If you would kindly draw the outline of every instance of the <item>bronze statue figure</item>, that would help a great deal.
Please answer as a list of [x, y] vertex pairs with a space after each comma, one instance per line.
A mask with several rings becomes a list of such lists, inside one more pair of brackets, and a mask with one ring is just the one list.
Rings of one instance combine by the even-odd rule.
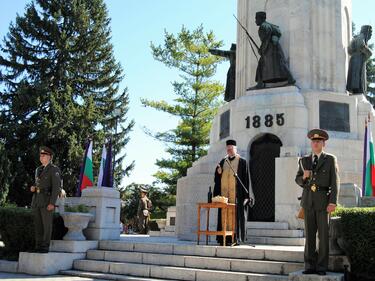
[[353, 94], [366, 94], [367, 90], [366, 61], [371, 57], [372, 53], [368, 46], [368, 42], [372, 35], [372, 27], [368, 25], [361, 26], [361, 31], [359, 35], [355, 36], [351, 41], [348, 47], [348, 52], [350, 56], [349, 67], [348, 72], [346, 90]]
[[256, 79], [257, 85], [249, 89], [258, 89], [265, 88], [267, 83], [287, 82], [285, 85], [292, 85], [296, 83], [290, 71], [280, 44], [279, 41], [281, 36], [281, 32], [278, 26], [266, 21], [266, 12], [256, 12], [256, 23], [259, 28], [258, 32], [261, 42], [258, 52], [260, 56], [256, 72]]
[[234, 99], [235, 99], [235, 78], [236, 72], [235, 74], [236, 66], [236, 44], [232, 44], [230, 50], [226, 51], [225, 50], [213, 49], [209, 49], [209, 52], [214, 55], [224, 57], [228, 59], [229, 59], [230, 65], [227, 74], [226, 86], [225, 91], [224, 100], [228, 102]]

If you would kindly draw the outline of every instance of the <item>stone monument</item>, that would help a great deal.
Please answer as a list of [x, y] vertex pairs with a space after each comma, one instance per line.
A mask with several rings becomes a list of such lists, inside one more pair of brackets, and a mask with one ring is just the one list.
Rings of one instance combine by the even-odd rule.
[[227, 73], [226, 87], [225, 90], [224, 100], [228, 102], [234, 99], [235, 97], [235, 86], [236, 64], [236, 44], [232, 44], [230, 50], [226, 51], [225, 50], [213, 49], [209, 49], [209, 52], [214, 55], [223, 57], [228, 59], [230, 63], [230, 66]]
[[[254, 21], [255, 12], [265, 11], [268, 20], [279, 27], [283, 34], [279, 42], [282, 48], [291, 73], [296, 81], [295, 86], [246, 90], [253, 85], [258, 62], [253, 55], [246, 34], [239, 25], [237, 30], [236, 77], [236, 94], [235, 99], [222, 106], [214, 119], [210, 134], [210, 147], [207, 155], [197, 160], [188, 171], [187, 176], [179, 179], [177, 187], [177, 213], [176, 234], [181, 239], [195, 240], [197, 227], [197, 203], [206, 201], [207, 188], [213, 185], [214, 171], [218, 161], [222, 158], [226, 139], [236, 139], [239, 153], [250, 162], [251, 180], [255, 197], [255, 205], [248, 218], [252, 221], [275, 222], [287, 222], [290, 229], [303, 229], [303, 222], [295, 218], [300, 205], [297, 197], [301, 195], [302, 189], [294, 183], [294, 178], [296, 173], [298, 157], [310, 152], [310, 147], [306, 137], [308, 131], [313, 128], [321, 128], [328, 131], [330, 138], [325, 150], [336, 155], [339, 163], [341, 184], [345, 184], [361, 186], [364, 123], [368, 114], [375, 115], [371, 105], [362, 95], [350, 95], [346, 90], [346, 81], [349, 59], [347, 50], [351, 39], [351, 0], [280, 0], [276, 1], [258, 0], [238, 0], [238, 10], [237, 17], [256, 41], [258, 28]], [[216, 228], [215, 214], [211, 214], [211, 230]]]

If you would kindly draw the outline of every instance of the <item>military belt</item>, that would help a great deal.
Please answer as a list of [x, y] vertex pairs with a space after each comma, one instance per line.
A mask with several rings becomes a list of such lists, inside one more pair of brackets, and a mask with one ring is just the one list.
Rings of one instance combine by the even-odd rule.
[[330, 188], [328, 187], [322, 187], [315, 185], [317, 184], [313, 184], [310, 186], [310, 190], [313, 192], [321, 191], [325, 191], [326, 192], [330, 190]]
[[37, 194], [42, 193], [48, 194], [50, 192], [48, 190], [43, 188], [37, 187], [36, 188], [36, 193], [39, 193]]

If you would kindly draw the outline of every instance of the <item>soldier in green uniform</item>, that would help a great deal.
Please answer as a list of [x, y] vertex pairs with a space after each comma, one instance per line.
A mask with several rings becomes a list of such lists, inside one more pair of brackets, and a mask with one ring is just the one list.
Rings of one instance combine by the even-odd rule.
[[51, 162], [53, 157], [53, 151], [49, 148], [44, 146], [40, 148], [40, 161], [42, 165], [37, 168], [35, 172], [35, 185], [29, 189], [35, 194], [33, 194], [31, 206], [33, 211], [35, 228], [35, 252], [42, 253], [48, 253], [52, 231], [53, 215], [56, 201], [61, 189], [61, 182], [60, 169]]
[[150, 199], [148, 198], [147, 193], [148, 195], [148, 191], [146, 188], [142, 187], [140, 189], [140, 193], [141, 197], [139, 201], [137, 214], [138, 218], [139, 229], [141, 234], [148, 234], [149, 229], [150, 213], [152, 207], [152, 203]]
[[[329, 231], [329, 214], [335, 210], [337, 202], [339, 184], [338, 169], [336, 157], [323, 151], [325, 144], [329, 137], [326, 131], [318, 129], [313, 129], [308, 133], [308, 137], [311, 141], [312, 154], [302, 157], [299, 161], [299, 168], [295, 180], [303, 189], [301, 202], [301, 206], [304, 210], [305, 237], [306, 237], [304, 257], [305, 267], [303, 274], [314, 274], [325, 275], [328, 268], [329, 248], [329, 241], [328, 237]], [[316, 250], [316, 234], [318, 231], [319, 245]]]

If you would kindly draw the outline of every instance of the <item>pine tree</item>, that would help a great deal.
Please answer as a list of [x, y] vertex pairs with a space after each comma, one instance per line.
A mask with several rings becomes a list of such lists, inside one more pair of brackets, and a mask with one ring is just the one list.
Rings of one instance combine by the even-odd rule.
[[[4, 88], [0, 101], [0, 135], [4, 140], [4, 146], [10, 166], [9, 183], [10, 187], [9, 200], [25, 206], [30, 200], [29, 186], [34, 183], [34, 170], [39, 163], [38, 149], [41, 144], [49, 145], [56, 151], [55, 160], [62, 170], [64, 186], [70, 196], [74, 194], [85, 142], [88, 137], [94, 138], [95, 147], [100, 148], [106, 137], [113, 137], [114, 153], [118, 153], [129, 140], [128, 134], [135, 122], [126, 119], [129, 101], [127, 89], [120, 93], [119, 84], [123, 78], [122, 69], [119, 63], [115, 60], [111, 43], [110, 20], [103, 0], [36, 0], [27, 5], [23, 16], [17, 16], [15, 23], [10, 24], [9, 31], [1, 46], [0, 67], [1, 65], [0, 81]], [[116, 180], [118, 184], [123, 175], [132, 169], [133, 163], [123, 170], [121, 166], [122, 157], [117, 158]], [[114, 136], [116, 123], [120, 128]], [[100, 157], [95, 157], [97, 166]]]
[[178, 126], [174, 129], [165, 132], [151, 133], [150, 134], [167, 145], [166, 151], [171, 157], [167, 159], [158, 159], [156, 164], [160, 169], [154, 176], [162, 183], [171, 194], [175, 194], [178, 178], [185, 176], [188, 168], [199, 158], [207, 153], [207, 147], [209, 143], [209, 133], [212, 121], [220, 104], [218, 97], [223, 93], [223, 85], [212, 79], [216, 71], [217, 66], [223, 59], [212, 55], [207, 51], [211, 48], [219, 48], [224, 44], [217, 40], [212, 31], [205, 33], [202, 25], [190, 32], [184, 26], [176, 36], [165, 31], [164, 45], [157, 46], [151, 43], [153, 57], [167, 66], [178, 70], [182, 81], [176, 81], [172, 83], [175, 96], [174, 103], [170, 104], [163, 100], [159, 101], [142, 100], [143, 105], [162, 111], [179, 118]]

